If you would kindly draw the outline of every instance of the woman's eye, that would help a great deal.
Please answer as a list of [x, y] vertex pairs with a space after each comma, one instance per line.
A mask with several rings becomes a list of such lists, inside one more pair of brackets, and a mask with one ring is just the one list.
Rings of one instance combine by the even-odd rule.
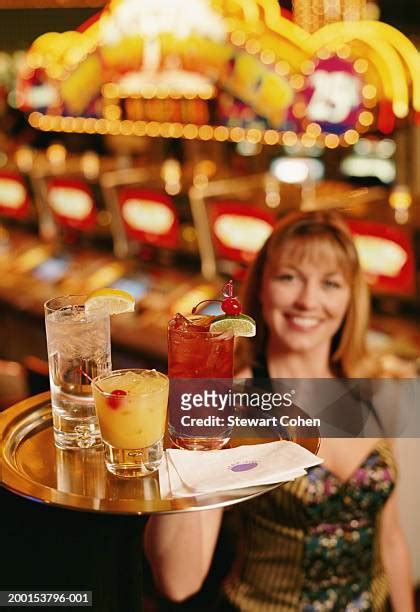
[[288, 282], [293, 281], [295, 277], [296, 276], [291, 273], [283, 273], [276, 276], [277, 281], [278, 280]]
[[341, 287], [341, 285], [338, 281], [330, 280], [325, 280], [324, 282], [324, 286], [327, 288], [333, 288], [337, 289]]

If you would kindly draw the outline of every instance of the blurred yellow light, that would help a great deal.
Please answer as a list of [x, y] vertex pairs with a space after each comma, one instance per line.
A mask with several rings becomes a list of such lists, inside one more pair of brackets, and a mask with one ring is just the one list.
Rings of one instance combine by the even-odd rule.
[[339, 137], [335, 134], [327, 134], [325, 137], [324, 142], [326, 147], [329, 148], [333, 149], [338, 147], [340, 142], [340, 141]]
[[285, 146], [293, 146], [297, 143], [298, 139], [297, 134], [291, 131], [286, 131], [283, 135], [282, 141]]
[[359, 116], [358, 120], [361, 125], [366, 127], [371, 125], [373, 123], [374, 117], [373, 119], [373, 114], [369, 111], [362, 111]]
[[165, 122], [161, 124], [160, 129], [160, 135], [165, 138], [171, 137], [170, 126], [171, 128], [170, 123], [166, 122]]
[[41, 113], [37, 112], [32, 112], [29, 116], [29, 123], [32, 127], [37, 128], [39, 127], [40, 123], [40, 121], [42, 117]]
[[144, 136], [146, 133], [146, 122], [144, 121], [136, 121], [134, 124], [134, 134], [137, 136]]
[[214, 133], [214, 138], [218, 141], [225, 141], [227, 140], [229, 136], [229, 129], [223, 126], [219, 126], [215, 128]]
[[290, 79], [290, 84], [293, 88], [297, 90], [301, 89], [304, 85], [304, 78], [302, 75], [298, 74], [294, 74]]
[[258, 129], [252, 128], [246, 131], [246, 138], [249, 142], [256, 143], [260, 142], [262, 138], [262, 134], [260, 130]]
[[304, 118], [306, 114], [307, 107], [305, 103], [303, 102], [296, 102], [292, 107], [292, 111], [295, 117], [298, 118]]
[[394, 188], [389, 197], [389, 202], [391, 207], [397, 210], [407, 210], [411, 206], [412, 202], [412, 197], [408, 187], [400, 185]]
[[104, 85], [102, 89], [102, 93], [103, 97], [108, 98], [118, 98], [119, 94], [119, 89], [117, 85], [113, 83], [108, 83]]
[[271, 50], [263, 50], [261, 54], [261, 61], [265, 64], [270, 64], [274, 63], [276, 58], [275, 53]]
[[46, 156], [49, 162], [53, 165], [59, 165], [63, 164], [66, 160], [67, 152], [66, 148], [62, 145], [57, 143], [58, 144], [53, 144], [48, 147], [46, 151]]
[[309, 75], [313, 73], [315, 68], [315, 64], [312, 61], [308, 60], [304, 62], [303, 62], [301, 66], [301, 72], [305, 75]]
[[104, 108], [104, 115], [106, 119], [111, 120], [111, 121], [120, 119], [121, 115], [121, 110], [119, 106], [118, 105], [110, 104], [111, 105], [106, 105]]
[[211, 160], [207, 159], [198, 162], [194, 168], [194, 172], [198, 174], [203, 174], [209, 177], [213, 176], [216, 172], [217, 170], [217, 166], [215, 162]]
[[74, 119], [71, 117], [64, 117], [61, 122], [61, 129], [65, 132], [70, 133], [73, 131], [74, 127]]
[[107, 130], [107, 123], [105, 119], [99, 119], [97, 122], [97, 132], [100, 134], [106, 134]]
[[345, 44], [344, 45], [340, 47], [337, 51], [337, 54], [339, 58], [345, 59], [349, 58], [351, 54], [351, 49], [349, 45]]
[[310, 148], [316, 144], [316, 138], [312, 136], [307, 133], [306, 133], [302, 135], [301, 139], [302, 145], [306, 148]]
[[363, 97], [369, 100], [373, 99], [375, 98], [377, 94], [377, 90], [375, 86], [371, 84], [366, 84], [362, 89], [362, 93]]
[[203, 140], [210, 140], [213, 136], [213, 129], [212, 127], [207, 125], [203, 125], [198, 129], [198, 133], [199, 137]]
[[156, 137], [159, 135], [160, 127], [159, 123], [154, 121], [152, 121], [148, 123], [147, 122], [145, 131], [147, 136], [152, 137]]
[[268, 145], [273, 145], [278, 144], [280, 139], [280, 135], [277, 131], [273, 130], [266, 130], [264, 134], [264, 142]]
[[314, 138], [318, 137], [321, 133], [321, 129], [320, 125], [314, 122], [307, 124], [306, 130], [307, 134]]
[[198, 134], [198, 127], [192, 124], [187, 124], [183, 129], [183, 134], [184, 138], [189, 139], [193, 139], [197, 138]]
[[401, 118], [403, 118], [407, 116], [409, 109], [408, 110], [408, 106], [405, 102], [399, 101], [397, 101], [393, 103], [393, 111], [396, 117]]
[[232, 44], [236, 46], [240, 46], [244, 45], [246, 40], [246, 36], [244, 32], [239, 30], [236, 30], [231, 33], [230, 37]]
[[74, 130], [77, 132], [82, 132], [83, 130], [84, 123], [84, 119], [79, 117], [80, 118], [76, 118], [74, 124]]
[[181, 123], [174, 123], [170, 125], [169, 136], [173, 138], [180, 138], [182, 135], [183, 131], [183, 127]]
[[20, 171], [24, 172], [28, 172], [33, 169], [34, 157], [34, 152], [30, 148], [25, 146], [18, 149], [15, 154], [15, 160], [18, 167]]
[[357, 143], [359, 139], [359, 134], [356, 130], [352, 129], [350, 129], [345, 132], [343, 137], [345, 142], [350, 145], [353, 145]]
[[126, 135], [132, 135], [134, 131], [132, 121], [124, 120], [121, 124], [121, 134]]
[[251, 54], [255, 54], [259, 52], [261, 49], [261, 45], [260, 43], [257, 39], [251, 38], [249, 39], [248, 39], [245, 45], [245, 48], [247, 52]]
[[363, 58], [360, 58], [355, 61], [353, 65], [354, 69], [357, 73], [362, 74], [366, 72], [368, 68], [369, 65], [367, 60]]
[[239, 127], [235, 127], [230, 130], [230, 137], [233, 142], [239, 142], [244, 139], [245, 135], [245, 130]]
[[43, 67], [44, 63], [44, 58], [42, 54], [30, 51], [27, 56], [26, 60], [28, 64], [29, 67], [35, 69], [42, 67]]
[[290, 72], [290, 68], [289, 64], [285, 61], [281, 60], [277, 62], [276, 63], [274, 67], [276, 73], [282, 76], [286, 76]]
[[84, 128], [87, 134], [94, 134], [96, 131], [96, 119], [92, 118], [88, 118], [85, 122]]

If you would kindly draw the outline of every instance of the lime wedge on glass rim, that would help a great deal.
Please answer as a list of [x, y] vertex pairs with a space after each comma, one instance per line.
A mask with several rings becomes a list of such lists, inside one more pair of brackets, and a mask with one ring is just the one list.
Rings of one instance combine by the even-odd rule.
[[103, 311], [110, 315], [115, 315], [134, 311], [135, 305], [135, 299], [127, 292], [122, 290], [111, 288], [104, 288], [92, 292], [87, 298], [85, 302], [85, 310], [87, 313], [92, 312]]
[[238, 315], [222, 315], [217, 317], [210, 326], [209, 332], [221, 332], [231, 330], [235, 337], [252, 337], [256, 335], [256, 324], [254, 319], [244, 314]]

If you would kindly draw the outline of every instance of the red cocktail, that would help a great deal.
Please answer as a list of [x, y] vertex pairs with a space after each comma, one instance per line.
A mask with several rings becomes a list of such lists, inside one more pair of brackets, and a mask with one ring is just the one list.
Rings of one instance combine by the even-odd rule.
[[[227, 409], [221, 413], [214, 405], [187, 407], [187, 401], [181, 402], [182, 395], [198, 395], [206, 389], [219, 393], [227, 393], [230, 386], [229, 382], [233, 376], [233, 361], [234, 339], [231, 331], [211, 332], [209, 328], [215, 317], [195, 315], [187, 317], [177, 314], [168, 324], [168, 374], [170, 379], [183, 379], [172, 382], [169, 430], [172, 441], [178, 446], [189, 449], [206, 450], [220, 448], [228, 442], [231, 428], [227, 425]], [[190, 423], [193, 412], [195, 418], [207, 418], [213, 415], [219, 419], [207, 420], [205, 426], [185, 424]], [[225, 379], [220, 381], [205, 382], [209, 379]], [[188, 378], [196, 380], [188, 382]]]

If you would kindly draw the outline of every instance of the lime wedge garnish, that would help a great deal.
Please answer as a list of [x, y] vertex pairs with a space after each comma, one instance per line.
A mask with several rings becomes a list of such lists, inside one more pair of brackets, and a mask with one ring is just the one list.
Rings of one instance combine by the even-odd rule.
[[242, 314], [240, 315], [224, 315], [217, 317], [210, 326], [210, 332], [221, 332], [231, 330], [235, 337], [252, 337], [256, 335], [256, 321], [247, 315]]
[[110, 315], [119, 314], [129, 312], [133, 312], [135, 307], [135, 300], [128, 292], [113, 288], [104, 288], [92, 292], [85, 301], [85, 311], [90, 312], [100, 310], [105, 312]]

